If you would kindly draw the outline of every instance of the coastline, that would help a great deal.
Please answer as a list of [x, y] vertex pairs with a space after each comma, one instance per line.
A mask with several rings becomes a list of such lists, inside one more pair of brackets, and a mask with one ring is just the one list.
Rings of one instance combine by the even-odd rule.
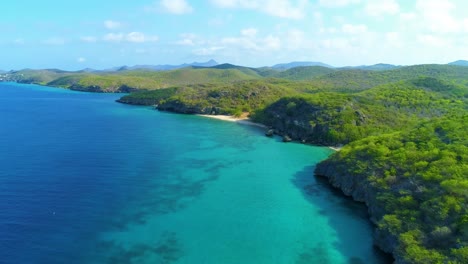
[[[215, 115], [195, 114], [198, 116], [210, 118], [225, 121], [239, 123], [239, 124], [255, 126], [266, 129], [268, 129], [268, 127], [262, 124], [251, 121], [251, 119], [247, 117], [247, 114], [241, 115], [243, 116], [238, 117], [227, 115]], [[336, 152], [340, 151], [343, 147], [326, 146], [330, 149]]]
[[252, 121], [245, 115], [244, 115], [240, 117], [236, 117], [228, 115], [207, 115], [197, 114], [197, 116], [205, 117], [219, 120], [231, 122], [239, 123], [239, 124], [255, 126], [267, 129], [267, 126], [264, 125], [259, 123], [256, 123]]

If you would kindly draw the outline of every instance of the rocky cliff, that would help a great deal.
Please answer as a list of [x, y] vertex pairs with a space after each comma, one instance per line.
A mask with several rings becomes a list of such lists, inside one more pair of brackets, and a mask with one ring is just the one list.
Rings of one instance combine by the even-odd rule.
[[[377, 197], [378, 189], [367, 180], [367, 174], [351, 174], [344, 163], [340, 163], [338, 159], [334, 157], [332, 157], [318, 164], [315, 170], [315, 175], [327, 178], [329, 182], [332, 186], [341, 190], [346, 196], [350, 196], [356, 201], [365, 203], [371, 220], [376, 226], [385, 213], [384, 207], [381, 202], [378, 201]], [[394, 258], [398, 260], [397, 263], [406, 263], [396, 254], [395, 250], [397, 246], [397, 237], [386, 230], [376, 229], [374, 237], [374, 243], [383, 251], [387, 253], [393, 254]]]
[[318, 102], [312, 102], [303, 97], [291, 97], [281, 99], [254, 115], [254, 119], [272, 128], [276, 134], [290, 137], [294, 140], [306, 143], [334, 146], [345, 144], [353, 140], [358, 136], [355, 132], [363, 129], [368, 118], [354, 106], [344, 102], [335, 106], [326, 106]]
[[342, 190], [344, 194], [352, 197], [357, 201], [363, 202], [367, 205], [370, 218], [375, 225], [375, 244], [384, 251], [393, 254], [396, 263], [468, 263], [468, 142], [465, 136], [468, 130], [468, 115], [462, 113], [422, 123], [409, 130], [369, 137], [350, 143], [341, 150], [316, 166], [315, 174], [326, 177], [333, 186]]
[[77, 84], [74, 84], [66, 88], [71, 90], [88, 92], [107, 93], [128, 93], [137, 91], [142, 89], [139, 89], [135, 88], [125, 85], [116, 86], [110, 87], [105, 87], [105, 88], [98, 85], [93, 85], [85, 86]]

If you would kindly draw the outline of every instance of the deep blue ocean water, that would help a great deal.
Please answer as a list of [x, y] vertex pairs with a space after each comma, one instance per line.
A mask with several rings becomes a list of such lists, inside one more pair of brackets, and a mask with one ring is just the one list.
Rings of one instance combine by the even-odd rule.
[[364, 207], [343, 197], [323, 180], [313, 177], [314, 164], [332, 154], [330, 149], [294, 144], [284, 144], [278, 139], [265, 138], [260, 128], [195, 116], [179, 115], [159, 112], [147, 107], [138, 107], [119, 104], [114, 102], [121, 95], [84, 93], [32, 85], [0, 83], [0, 263], [301, 263], [389, 263], [388, 259], [373, 248], [371, 227]]

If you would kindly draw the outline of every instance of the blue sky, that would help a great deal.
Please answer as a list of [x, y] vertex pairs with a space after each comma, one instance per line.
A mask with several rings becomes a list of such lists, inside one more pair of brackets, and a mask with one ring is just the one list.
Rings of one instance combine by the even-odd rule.
[[468, 59], [468, 17], [464, 15], [468, 9], [468, 2], [464, 0], [210, 0], [123, 0], [107, 1], [85, 0], [76, 1], [50, 0], [16, 0], [2, 2], [0, 22], [0, 46], [1, 50], [0, 69], [45, 68], [56, 68], [74, 70], [88, 67], [100, 69], [123, 65], [152, 64], [176, 64], [214, 59], [221, 63], [225, 62], [255, 67], [293, 61], [320, 61], [336, 66], [388, 63], [403, 65], [429, 63], [445, 63], [460, 59]]

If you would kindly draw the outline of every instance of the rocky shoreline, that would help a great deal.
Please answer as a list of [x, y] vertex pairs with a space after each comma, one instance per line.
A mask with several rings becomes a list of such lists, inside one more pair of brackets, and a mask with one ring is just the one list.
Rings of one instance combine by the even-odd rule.
[[[347, 175], [347, 172], [343, 170], [333, 162], [328, 159], [318, 164], [314, 172], [316, 176], [327, 178], [329, 183], [335, 188], [341, 190], [344, 195], [352, 198], [354, 201], [364, 203], [367, 207], [370, 221], [377, 226], [377, 222], [385, 213], [382, 207], [377, 200], [377, 194], [379, 190], [370, 184], [366, 184], [369, 182], [365, 178], [365, 176], [360, 177], [355, 175]], [[406, 263], [396, 254], [395, 249], [397, 245], [397, 238], [388, 233], [377, 232], [377, 229], [374, 238], [374, 244], [385, 253], [392, 254], [396, 261], [396, 263]]]

